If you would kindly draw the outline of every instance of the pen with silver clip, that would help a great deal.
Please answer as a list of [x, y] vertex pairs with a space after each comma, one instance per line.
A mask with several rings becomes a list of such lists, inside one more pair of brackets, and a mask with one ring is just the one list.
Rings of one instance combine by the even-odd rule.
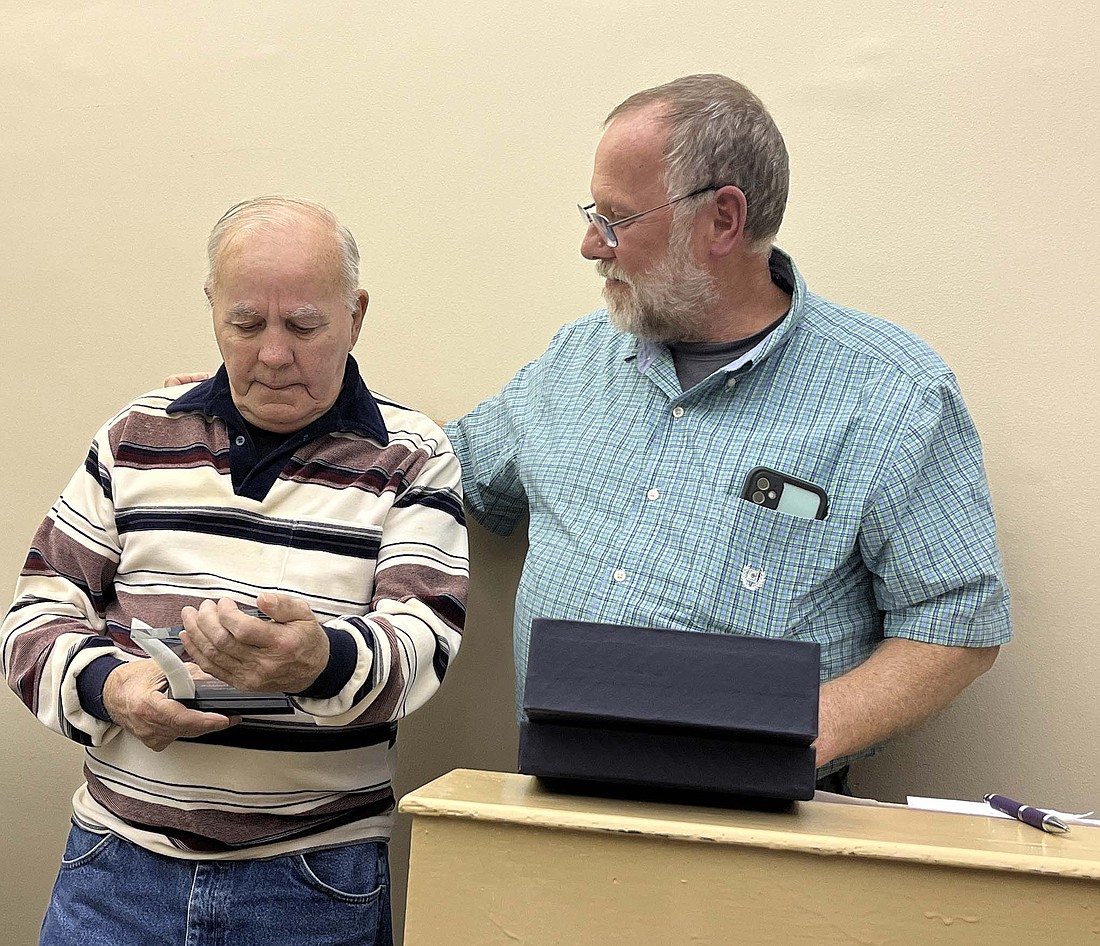
[[1040, 809], [1017, 802], [1000, 794], [986, 794], [985, 801], [994, 809], [1033, 827], [1049, 833], [1061, 834], [1069, 831], [1069, 826], [1058, 817]]

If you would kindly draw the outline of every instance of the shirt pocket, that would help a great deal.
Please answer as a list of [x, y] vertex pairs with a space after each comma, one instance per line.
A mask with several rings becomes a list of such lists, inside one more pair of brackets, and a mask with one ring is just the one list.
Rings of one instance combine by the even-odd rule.
[[830, 520], [811, 520], [768, 509], [732, 496], [721, 505], [709, 523], [708, 534], [699, 543], [695, 561], [699, 592], [695, 602], [694, 625], [712, 631], [783, 638], [789, 626], [793, 604], [837, 567], [830, 539], [837, 524]]

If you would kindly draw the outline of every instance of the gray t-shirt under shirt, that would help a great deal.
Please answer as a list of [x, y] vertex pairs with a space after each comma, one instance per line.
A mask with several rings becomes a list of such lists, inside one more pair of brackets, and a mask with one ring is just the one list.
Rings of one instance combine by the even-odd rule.
[[786, 312], [780, 319], [747, 338], [724, 342], [669, 342], [668, 346], [682, 390], [686, 391], [757, 345], [780, 325], [785, 317]]

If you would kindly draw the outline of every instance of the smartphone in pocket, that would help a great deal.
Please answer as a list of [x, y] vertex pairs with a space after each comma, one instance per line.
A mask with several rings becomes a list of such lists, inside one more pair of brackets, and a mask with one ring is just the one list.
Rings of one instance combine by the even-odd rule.
[[748, 472], [740, 498], [758, 505], [800, 518], [824, 520], [828, 512], [828, 497], [824, 490], [815, 484], [764, 466], [759, 466]]

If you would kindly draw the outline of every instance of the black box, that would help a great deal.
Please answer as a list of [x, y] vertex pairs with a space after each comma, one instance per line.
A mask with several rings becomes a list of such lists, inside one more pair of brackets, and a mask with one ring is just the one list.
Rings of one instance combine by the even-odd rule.
[[820, 646], [807, 642], [537, 618], [532, 627], [520, 738], [519, 772], [547, 778], [790, 800], [813, 798], [816, 754], [811, 744], [817, 738]]

